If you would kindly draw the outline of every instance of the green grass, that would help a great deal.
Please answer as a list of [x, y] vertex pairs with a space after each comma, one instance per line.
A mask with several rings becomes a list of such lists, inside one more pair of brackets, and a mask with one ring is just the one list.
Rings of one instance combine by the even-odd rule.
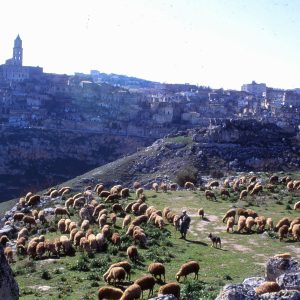
[[[241, 206], [247, 206], [255, 210], [261, 215], [272, 217], [275, 223], [282, 217], [287, 216], [291, 218], [299, 216], [299, 212], [285, 208], [288, 204], [292, 207], [298, 198], [278, 189], [278, 193], [274, 194], [267, 192], [261, 197], [237, 203], [238, 194], [231, 193], [231, 198], [222, 201], [218, 195], [218, 201], [205, 200], [204, 192], [181, 191], [164, 193], [160, 192], [146, 191], [147, 203], [161, 209], [167, 206], [179, 214], [184, 207], [192, 218], [191, 226], [186, 241], [179, 239], [179, 233], [174, 231], [174, 227], [168, 224], [162, 231], [151, 225], [143, 225], [148, 239], [148, 248], [139, 250], [140, 258], [140, 264], [133, 264], [132, 281], [147, 273], [147, 266], [154, 261], [159, 261], [165, 264], [167, 282], [174, 281], [176, 273], [182, 264], [189, 260], [199, 260], [200, 267], [199, 280], [193, 280], [193, 276], [189, 276], [187, 281], [181, 280], [182, 294], [182, 299], [214, 299], [224, 284], [241, 282], [245, 277], [264, 275], [264, 264], [270, 256], [278, 253], [289, 252], [298, 259], [300, 258], [299, 243], [286, 240], [281, 242], [273, 235], [252, 233], [246, 234], [227, 233], [222, 218], [225, 212], [234, 205]], [[97, 299], [97, 289], [105, 284], [101, 277], [111, 263], [127, 259], [126, 248], [130, 243], [124, 236], [121, 250], [109, 245], [105, 253], [96, 253], [93, 257], [89, 257], [77, 251], [74, 257], [62, 257], [58, 259], [29, 261], [27, 257], [18, 256], [12, 267], [21, 291], [21, 299], [38, 299], [42, 297], [46, 299]], [[221, 250], [210, 247], [209, 232], [217, 234], [221, 237], [223, 245]], [[200, 206], [204, 208], [207, 219], [201, 221], [196, 212]], [[121, 229], [122, 219], [118, 218], [116, 230], [123, 236], [125, 231]], [[59, 236], [58, 232], [46, 233], [46, 238], [52, 238]], [[47, 286], [51, 289], [43, 291], [33, 288], [35, 286]], [[71, 220], [79, 220], [76, 213]], [[99, 232], [98, 228], [94, 225], [94, 231]], [[160, 286], [156, 285], [155, 294]], [[124, 206], [128, 203], [124, 200]], [[276, 203], [278, 199], [281, 203]]]

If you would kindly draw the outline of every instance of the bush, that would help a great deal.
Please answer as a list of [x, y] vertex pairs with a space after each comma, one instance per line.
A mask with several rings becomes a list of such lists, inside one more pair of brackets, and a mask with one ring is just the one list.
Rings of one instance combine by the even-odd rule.
[[41, 276], [42, 279], [46, 280], [50, 280], [52, 278], [49, 272], [50, 271], [44, 270], [43, 269]]
[[205, 282], [197, 281], [187, 281], [182, 285], [181, 292], [181, 299], [186, 300], [211, 299], [215, 299], [218, 293], [219, 289], [220, 288], [216, 285], [212, 285]]
[[90, 270], [89, 263], [88, 265], [89, 260], [88, 256], [84, 254], [82, 254], [79, 258], [75, 263], [76, 264], [71, 265], [70, 270], [74, 270], [86, 272]]
[[191, 182], [195, 184], [197, 183], [198, 176], [198, 172], [196, 168], [192, 166], [189, 166], [182, 169], [177, 172], [175, 181], [179, 186], [183, 187], [186, 182]]

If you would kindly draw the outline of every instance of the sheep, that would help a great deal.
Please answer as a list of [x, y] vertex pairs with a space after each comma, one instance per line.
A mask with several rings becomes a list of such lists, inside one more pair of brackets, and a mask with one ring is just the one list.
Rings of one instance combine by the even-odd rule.
[[128, 287], [127, 288], [124, 292], [120, 300], [130, 300], [139, 299], [141, 295], [142, 291], [139, 285], [135, 284], [133, 284]]
[[148, 206], [146, 203], [142, 203], [138, 208], [137, 214], [140, 215], [145, 214], [146, 210], [147, 210]]
[[93, 234], [89, 234], [91, 235], [88, 235], [87, 239], [90, 245], [91, 250], [95, 252], [97, 251], [98, 247], [98, 243], [96, 239], [96, 236]]
[[29, 257], [34, 258], [36, 257], [36, 248], [38, 244], [38, 242], [31, 242], [30, 244], [29, 242], [27, 249], [27, 253]]
[[62, 247], [64, 251], [64, 252], [66, 255], [70, 253], [72, 246], [71, 248], [71, 243], [68, 237], [66, 236], [61, 236], [60, 239], [61, 244], [62, 242]]
[[110, 202], [114, 202], [115, 200], [119, 199], [119, 195], [117, 194], [112, 194], [108, 195], [104, 201], [106, 203]]
[[242, 231], [246, 226], [246, 217], [244, 216], [240, 216], [238, 220], [238, 227], [237, 232], [239, 233], [243, 232]]
[[246, 189], [249, 194], [254, 188], [256, 184], [257, 183], [250, 183], [252, 184], [248, 185]]
[[162, 294], [163, 295], [171, 294], [175, 296], [178, 299], [180, 299], [180, 285], [178, 283], [174, 282], [171, 282], [164, 285], [159, 288], [158, 295]]
[[62, 248], [62, 243], [59, 238], [56, 238], [54, 241], [55, 249], [57, 253], [58, 257], [60, 254], [60, 252]]
[[293, 232], [292, 231], [293, 226], [297, 224], [300, 224], [300, 217], [298, 217], [294, 219], [290, 224], [289, 229], [289, 233]]
[[219, 182], [215, 180], [211, 182], [210, 182], [208, 186], [210, 188], [214, 187], [218, 187], [219, 186]]
[[81, 230], [86, 231], [89, 229], [90, 223], [88, 220], [83, 220], [82, 224], [81, 225]]
[[121, 267], [125, 270], [126, 274], [126, 277], [129, 281], [131, 276], [131, 271], [132, 267], [130, 263], [126, 261], [123, 261], [115, 263], [110, 266], [108, 271], [112, 268], [117, 267]]
[[232, 187], [235, 192], [237, 192], [239, 190], [239, 186], [240, 184], [239, 180], [235, 180]]
[[141, 195], [144, 193], [144, 189], [142, 188], [138, 188], [136, 191], [136, 198], [137, 200], [140, 196]]
[[44, 242], [39, 242], [36, 247], [36, 256], [40, 258], [41, 258], [45, 252], [46, 251]]
[[146, 199], [147, 199], [145, 194], [141, 194], [138, 200], [139, 201], [142, 203], [146, 201]]
[[115, 245], [119, 245], [121, 241], [119, 233], [113, 233], [112, 237], [111, 238], [112, 243]]
[[300, 209], [300, 201], [299, 201], [294, 204], [294, 208], [293, 209], [295, 210]]
[[158, 192], [159, 187], [158, 183], [154, 182], [152, 185], [152, 189], [156, 192]]
[[67, 229], [70, 233], [72, 230], [77, 228], [77, 223], [73, 221], [69, 224], [69, 225]]
[[21, 197], [19, 200], [19, 204], [21, 207], [25, 207], [26, 202], [24, 197]]
[[126, 215], [123, 221], [122, 225], [122, 229], [123, 229], [129, 225], [131, 221], [131, 216], [130, 215]]
[[58, 192], [56, 189], [54, 190], [50, 193], [50, 198], [55, 198], [59, 196]]
[[25, 202], [29, 202], [27, 201], [29, 200], [32, 195], [33, 197], [33, 193], [32, 192], [28, 192], [25, 197]]
[[130, 260], [131, 259], [133, 261], [137, 261], [138, 255], [138, 250], [136, 246], [129, 246], [127, 249], [127, 254]]
[[278, 236], [280, 241], [282, 241], [284, 237], [286, 237], [288, 233], [289, 226], [287, 225], [282, 225], [278, 230]]
[[130, 195], [129, 190], [128, 188], [123, 188], [120, 193], [122, 199], [127, 199], [129, 196]]
[[38, 195], [34, 195], [30, 197], [26, 202], [27, 205], [29, 206], [33, 206], [40, 202], [40, 196]]
[[62, 197], [71, 192], [71, 189], [65, 189], [62, 193], [61, 195]]
[[262, 185], [256, 185], [250, 193], [250, 195], [254, 195], [258, 194], [263, 191], [263, 189]]
[[203, 208], [199, 208], [198, 210], [198, 214], [203, 220], [204, 218], [204, 209]]
[[169, 223], [173, 224], [174, 220], [174, 219], [176, 215], [174, 212], [170, 211], [169, 211], [166, 216], [166, 218]]
[[198, 279], [198, 275], [200, 267], [198, 262], [194, 261], [190, 261], [182, 265], [180, 269], [176, 274], [176, 279], [179, 283], [180, 280], [180, 277], [183, 276], [186, 278], [188, 274], [195, 273], [195, 275], [194, 279]]
[[289, 219], [285, 217], [285, 218], [280, 219], [276, 225], [275, 227], [275, 231], [279, 231], [277, 230], [284, 225], [290, 226], [290, 221]]
[[28, 224], [29, 224], [30, 229], [31, 227], [31, 225], [36, 225], [36, 221], [35, 220], [32, 216], [27, 216], [27, 215], [23, 217], [22, 221], [23, 221], [25, 225]]
[[75, 198], [70, 197], [72, 198], [68, 198], [65, 202], [65, 206], [68, 211], [69, 209], [69, 208], [73, 206], [75, 200], [73, 199]]
[[233, 233], [233, 229], [235, 222], [235, 221], [234, 217], [229, 217], [227, 221], [227, 226], [226, 230], [228, 233], [230, 229], [231, 229]]
[[102, 228], [103, 228], [107, 221], [107, 216], [106, 214], [102, 214], [99, 218], [98, 221], [99, 227]]
[[45, 246], [45, 251], [49, 252], [48, 253], [49, 258], [51, 254], [55, 256], [58, 256], [58, 253], [55, 246], [55, 243], [50, 241], [51, 240], [46, 240], [44, 244]]
[[161, 230], [165, 225], [163, 218], [161, 216], [157, 215], [155, 219], [155, 222], [154, 222], [156, 226], [158, 226]]
[[13, 216], [13, 221], [16, 222], [22, 221], [22, 220], [24, 217], [25, 216], [24, 213], [15, 213]]
[[107, 198], [110, 194], [110, 192], [108, 191], [104, 191], [104, 190], [100, 192], [99, 197], [102, 198]]
[[258, 218], [258, 215], [254, 210], [250, 209], [246, 209], [245, 214], [245, 216], [252, 217], [254, 220], [257, 216]]
[[6, 235], [2, 235], [0, 238], [0, 243], [4, 248], [6, 245], [6, 244], [9, 240], [7, 236]]
[[294, 187], [294, 185], [292, 181], [289, 181], [287, 184], [287, 189], [288, 191], [292, 191]]
[[294, 227], [293, 225], [291, 232], [292, 230], [292, 233], [293, 239], [298, 241], [299, 239], [300, 241], [300, 224], [294, 224]]
[[65, 219], [60, 219], [57, 225], [58, 229], [61, 233], [65, 233], [66, 232], [66, 228]]
[[169, 186], [169, 187], [171, 191], [175, 191], [179, 188], [178, 187], [177, 183], [171, 183]]
[[13, 251], [11, 247], [6, 247], [4, 250], [4, 254], [8, 263], [13, 263]]
[[104, 185], [102, 184], [97, 184], [94, 189], [95, 192], [99, 195], [101, 192], [102, 191], [104, 190]]
[[137, 182], [137, 181], [133, 183], [133, 188], [136, 190], [141, 187], [141, 186], [140, 182]]
[[134, 225], [140, 225], [142, 223], [146, 223], [148, 219], [147, 215], [142, 215], [138, 217], [133, 220], [132, 223]]
[[256, 182], [257, 178], [256, 176], [252, 176], [251, 178], [250, 176], [249, 182], [251, 183]]
[[129, 203], [128, 203], [126, 207], [125, 206], [125, 211], [126, 213], [130, 213], [133, 205], [136, 203], [137, 203], [137, 201], [133, 201]]
[[74, 239], [74, 244], [75, 246], [79, 246], [80, 240], [81, 238], [85, 236], [83, 231], [79, 231], [75, 234]]
[[272, 218], [267, 218], [266, 223], [267, 227], [268, 225], [268, 230], [273, 230], [274, 228], [274, 226]]
[[229, 191], [223, 188], [223, 190], [222, 188], [220, 194], [223, 199], [225, 198], [223, 197], [230, 197], [230, 195]]
[[93, 220], [93, 216], [92, 216], [94, 211], [94, 207], [93, 206], [89, 204], [90, 205], [87, 205], [81, 208], [79, 212], [79, 218], [82, 220], [86, 220], [84, 219], [91, 221]]
[[180, 216], [179, 215], [175, 215], [173, 221], [173, 226], [175, 227], [175, 231], [178, 231], [180, 228], [180, 218], [179, 220]]
[[272, 293], [280, 291], [280, 285], [279, 287], [278, 283], [271, 281], [265, 281], [259, 286], [254, 289], [256, 294], [259, 295], [261, 295], [267, 293]]
[[242, 199], [247, 197], [248, 193], [248, 191], [246, 190], [242, 190], [240, 193], [239, 200], [243, 200]]
[[74, 238], [76, 234], [78, 231], [78, 229], [76, 228], [72, 228], [74, 229], [70, 230], [70, 239], [73, 243], [74, 239]]
[[269, 179], [269, 183], [272, 184], [277, 184], [279, 181], [279, 177], [276, 175], [272, 175]]
[[[165, 207], [163, 210], [163, 217], [166, 218], [167, 214], [167, 213], [171, 211], [169, 207]], [[150, 214], [151, 216], [151, 213]]]
[[166, 193], [168, 188], [167, 184], [163, 182], [160, 184], [160, 190], [161, 188], [162, 192]]
[[98, 250], [101, 251], [103, 249], [105, 242], [105, 238], [103, 234], [102, 233], [98, 233], [96, 236], [96, 241], [98, 246]]
[[261, 217], [256, 217], [255, 220], [255, 222], [257, 226], [257, 231], [259, 232], [263, 232], [265, 228], [266, 224], [266, 218], [263, 216], [259, 216]]
[[66, 226], [65, 230], [66, 232], [70, 232], [69, 227], [72, 222], [70, 219], [66, 219], [65, 222], [65, 228]]
[[141, 247], [145, 247], [146, 245], [146, 241], [147, 241], [145, 233], [138, 230], [135, 230], [133, 233], [133, 239], [136, 241], [138, 241]]
[[70, 192], [71, 188], [69, 187], [63, 187], [58, 190], [58, 194], [61, 195], [65, 192], [63, 191], [69, 190]]
[[212, 199], [216, 200], [216, 196], [215, 196], [214, 192], [213, 192], [209, 190], [205, 190], [205, 195], [206, 199]]
[[149, 290], [148, 298], [151, 296], [149, 295], [153, 295], [153, 290], [156, 282], [155, 281], [154, 277], [150, 275], [146, 275], [136, 280], [134, 283], [135, 284], [139, 285], [141, 289], [142, 293], [142, 299], [143, 297], [143, 291], [145, 290]]
[[121, 204], [116, 203], [116, 205], [115, 203], [112, 207], [113, 212], [117, 214], [118, 213], [122, 214], [123, 216], [125, 212], [124, 211], [121, 205]]
[[54, 211], [55, 217], [59, 215], [63, 216], [64, 215], [68, 215], [66, 216], [70, 217], [70, 214], [68, 210], [64, 207], [56, 207]]
[[43, 224], [47, 222], [47, 221], [44, 210], [40, 210], [38, 213], [38, 217], [37, 217], [39, 221]]
[[194, 183], [190, 182], [185, 182], [184, 187], [186, 190], [195, 190], [195, 186]]
[[75, 209], [77, 207], [81, 208], [82, 207], [86, 204], [86, 199], [84, 197], [80, 197], [76, 199], [73, 197], [74, 199], [73, 208]]
[[284, 183], [285, 184], [291, 181], [293, 179], [289, 176], [285, 176], [281, 179], [281, 183]]
[[222, 219], [223, 224], [226, 220], [227, 219], [230, 217], [235, 217], [236, 213], [236, 209], [231, 209], [227, 211]]
[[230, 186], [229, 182], [230, 184], [230, 180], [227, 178], [226, 178], [223, 183], [223, 187], [225, 188], [229, 188]]
[[113, 286], [116, 282], [116, 281], [120, 282], [124, 280], [125, 280], [126, 274], [124, 268], [120, 267], [114, 267], [110, 269], [109, 268], [109, 272], [106, 272], [103, 276], [104, 281], [109, 283], [109, 285], [112, 279], [113, 281]]
[[98, 291], [98, 300], [102, 300], [106, 299], [113, 300], [118, 300], [122, 297], [123, 293], [122, 290], [113, 287], [105, 286], [106, 287], [101, 287]]
[[270, 192], [274, 192], [275, 189], [275, 185], [271, 184], [267, 184], [266, 187], [266, 189], [270, 191]]
[[157, 263], [151, 263], [148, 268], [148, 272], [156, 278], [158, 275], [159, 277], [160, 281], [161, 280], [161, 276], [163, 275], [164, 281], [165, 283], [165, 268], [163, 264], [161, 263], [155, 262]]
[[252, 228], [255, 224], [255, 219], [254, 221], [253, 217], [247, 217], [246, 222], [246, 230], [249, 232], [253, 231], [252, 230]]
[[89, 235], [93, 234], [93, 230], [90, 228], [86, 231], [85, 236], [88, 240]]

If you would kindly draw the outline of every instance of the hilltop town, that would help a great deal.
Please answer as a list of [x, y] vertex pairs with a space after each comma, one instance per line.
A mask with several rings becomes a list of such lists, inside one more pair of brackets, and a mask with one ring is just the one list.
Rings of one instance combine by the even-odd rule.
[[86, 131], [143, 137], [159, 138], [182, 129], [198, 126], [216, 125], [224, 119], [255, 119], [268, 121], [288, 130], [299, 130], [300, 118], [300, 89], [290, 90], [269, 87], [263, 83], [259, 84], [254, 81], [241, 87], [241, 91], [218, 89], [187, 84], [166, 84], [113, 74], [106, 74], [93, 70], [90, 74], [76, 73], [72, 75], [67, 75], [44, 73], [41, 67], [23, 66], [23, 51], [21, 38], [18, 36], [14, 42], [13, 57], [0, 66], [0, 122], [2, 130], [8, 127], [53, 129], [62, 130]]

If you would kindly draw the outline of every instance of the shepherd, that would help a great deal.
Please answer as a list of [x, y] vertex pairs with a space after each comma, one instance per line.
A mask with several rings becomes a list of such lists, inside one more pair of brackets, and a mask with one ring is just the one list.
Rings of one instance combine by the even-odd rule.
[[191, 219], [187, 214], [186, 210], [184, 210], [183, 209], [182, 214], [179, 218], [180, 224], [180, 231], [181, 235], [180, 239], [186, 239], [186, 235], [190, 225]]

